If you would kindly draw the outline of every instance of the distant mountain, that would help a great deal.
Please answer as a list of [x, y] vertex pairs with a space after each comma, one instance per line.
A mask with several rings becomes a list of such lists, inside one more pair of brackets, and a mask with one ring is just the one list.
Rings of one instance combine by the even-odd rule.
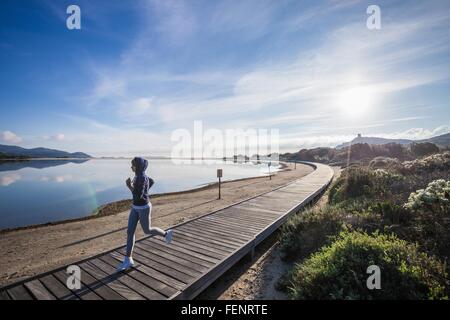
[[395, 143], [405, 145], [415, 142], [430, 142], [435, 144], [441, 147], [446, 147], [450, 146], [450, 133], [438, 136], [427, 139], [419, 140], [397, 139], [391, 139], [375, 137], [364, 137], [359, 134], [356, 138], [349, 142], [346, 142], [337, 146], [336, 145], [336, 149], [341, 149], [346, 147], [352, 145], [360, 143], [362, 144], [366, 143], [370, 145], [379, 145], [391, 143]]
[[71, 153], [63, 151], [52, 149], [42, 148], [38, 148], [28, 149], [17, 146], [4, 145], [0, 145], [0, 153], [10, 155], [16, 157], [44, 158], [92, 158], [90, 155], [80, 152]]
[[449, 133], [438, 136], [423, 140], [416, 141], [419, 142], [430, 142], [435, 144], [441, 147], [449, 147], [450, 145], [450, 133]]
[[336, 149], [341, 149], [346, 147], [350, 145], [358, 144], [359, 143], [361, 144], [366, 143], [370, 145], [380, 145], [389, 143], [408, 144], [412, 143], [413, 141], [414, 140], [400, 139], [391, 139], [375, 137], [364, 137], [359, 134], [358, 135], [358, 136], [351, 141], [350, 142], [346, 142], [337, 146], [336, 145]]

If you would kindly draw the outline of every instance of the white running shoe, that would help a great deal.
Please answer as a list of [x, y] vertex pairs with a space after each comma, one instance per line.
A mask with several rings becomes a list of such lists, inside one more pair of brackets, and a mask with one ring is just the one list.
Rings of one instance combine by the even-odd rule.
[[132, 257], [128, 257], [126, 256], [123, 261], [118, 267], [117, 270], [118, 272], [126, 270], [134, 266], [134, 262]]
[[169, 229], [166, 233], [165, 239], [167, 244], [170, 244], [172, 241], [173, 234], [173, 230]]

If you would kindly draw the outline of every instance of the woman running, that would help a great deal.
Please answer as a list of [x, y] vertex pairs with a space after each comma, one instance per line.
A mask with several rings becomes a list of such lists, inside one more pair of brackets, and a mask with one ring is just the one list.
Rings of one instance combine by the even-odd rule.
[[165, 231], [159, 228], [151, 228], [151, 213], [152, 205], [149, 199], [148, 191], [154, 183], [153, 179], [149, 178], [145, 173], [149, 162], [145, 159], [140, 157], [135, 157], [131, 162], [132, 171], [136, 174], [132, 182], [129, 177], [126, 181], [127, 186], [133, 194], [133, 204], [130, 213], [128, 223], [127, 236], [126, 255], [123, 262], [119, 266], [117, 270], [122, 271], [134, 266], [134, 262], [132, 257], [132, 253], [135, 241], [135, 233], [138, 221], [140, 221], [141, 226], [145, 234], [150, 235], [158, 235], [164, 237], [167, 243], [172, 242], [172, 230]]

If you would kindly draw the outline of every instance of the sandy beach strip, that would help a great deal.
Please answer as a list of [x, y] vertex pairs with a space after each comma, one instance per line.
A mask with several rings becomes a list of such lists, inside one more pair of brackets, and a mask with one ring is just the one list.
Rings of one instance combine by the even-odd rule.
[[[130, 200], [116, 202], [107, 206], [94, 218], [26, 228], [4, 232], [0, 233], [0, 245], [2, 252], [0, 259], [0, 287], [4, 285], [62, 266], [84, 259], [99, 253], [125, 244], [126, 238], [126, 230]], [[288, 164], [285, 169], [273, 176], [271, 180], [267, 177], [258, 177], [224, 182], [221, 189], [222, 199], [217, 199], [218, 192], [215, 184], [194, 190], [156, 196], [151, 199], [153, 205], [152, 218], [152, 225], [165, 228], [214, 211], [232, 204], [271, 190], [303, 176], [313, 171], [313, 167], [297, 164], [295, 171], [293, 164]], [[135, 239], [145, 237], [139, 226]]]

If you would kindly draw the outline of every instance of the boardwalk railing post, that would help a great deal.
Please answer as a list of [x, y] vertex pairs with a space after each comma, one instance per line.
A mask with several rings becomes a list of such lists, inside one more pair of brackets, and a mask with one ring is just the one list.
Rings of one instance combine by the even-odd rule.
[[256, 239], [256, 236], [252, 242], [252, 247], [250, 253], [250, 257], [251, 261], [253, 261], [255, 257], [256, 240]]
[[221, 199], [221, 181], [222, 173], [223, 175], [222, 169], [217, 169], [217, 176], [219, 180], [218, 189], [219, 193], [218, 194], [218, 199]]

